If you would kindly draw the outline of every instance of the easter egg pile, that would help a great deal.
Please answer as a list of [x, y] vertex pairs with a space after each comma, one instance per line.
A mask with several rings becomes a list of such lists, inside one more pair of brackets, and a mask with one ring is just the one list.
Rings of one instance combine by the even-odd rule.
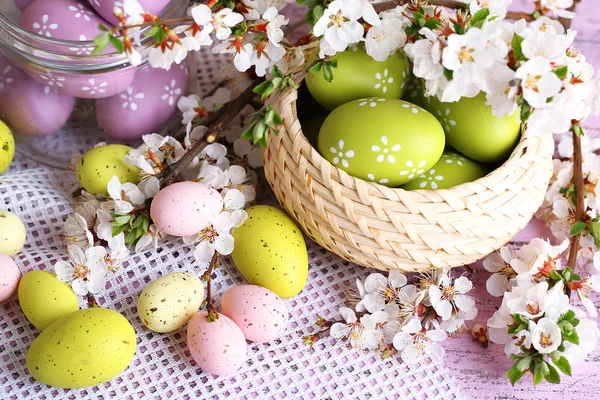
[[[305, 80], [305, 87], [301, 88], [297, 104], [299, 116], [305, 136], [326, 160], [351, 176], [390, 187], [399, 187], [409, 190], [430, 190], [445, 189], [483, 177], [508, 158], [520, 139], [521, 127], [518, 110], [514, 115], [502, 117], [495, 116], [483, 93], [452, 103], [443, 103], [435, 97], [426, 97], [418, 81], [411, 75], [408, 61], [401, 49], [381, 63], [368, 56], [362, 44], [331, 57], [337, 64], [332, 81], [327, 81], [322, 71], [310, 73]], [[311, 60], [316, 59], [316, 51]]]
[[[97, 125], [113, 138], [123, 141], [134, 141], [161, 128], [176, 111], [179, 98], [186, 94], [188, 82], [186, 65], [176, 65], [168, 71], [160, 69], [125, 66], [116, 70], [74, 71], [57, 67], [51, 70], [30, 63], [26, 64], [16, 59], [10, 60], [0, 54], [0, 115], [14, 131], [27, 136], [41, 136], [56, 133], [65, 125], [75, 107], [76, 99], [92, 99], [95, 103]], [[45, 39], [59, 39], [73, 42], [66, 55], [79, 59], [91, 56], [94, 45], [91, 41], [101, 32], [100, 25], [109, 26], [119, 23], [113, 13], [113, 2], [107, 1], [82, 2], [74, 0], [14, 0], [21, 11], [17, 24], [22, 28]], [[170, 0], [139, 0], [146, 11], [159, 15], [168, 4]], [[67, 46], [39, 41], [40, 50], [62, 54]], [[108, 46], [100, 55], [107, 56], [115, 50]], [[0, 169], [3, 160], [0, 153]]]

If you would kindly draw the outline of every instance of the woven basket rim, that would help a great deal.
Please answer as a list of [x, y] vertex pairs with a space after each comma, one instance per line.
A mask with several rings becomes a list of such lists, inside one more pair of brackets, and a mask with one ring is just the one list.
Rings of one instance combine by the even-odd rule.
[[[381, 193], [387, 191], [391, 191], [397, 193], [402, 193], [421, 194], [425, 196], [428, 194], [445, 192], [451, 194], [454, 192], [458, 193], [465, 189], [467, 185], [478, 184], [486, 185], [495, 181], [494, 177], [499, 174], [506, 175], [505, 170], [509, 169], [508, 165], [527, 156], [527, 147], [525, 142], [529, 138], [537, 135], [527, 130], [526, 126], [521, 123], [521, 130], [519, 142], [513, 150], [508, 158], [500, 165], [484, 176], [473, 181], [466, 182], [446, 189], [424, 189], [408, 190], [398, 187], [389, 187], [375, 182], [371, 182], [351, 175], [332, 164], [322, 156], [318, 150], [309, 142], [304, 133], [301, 124], [299, 130], [301, 143], [296, 144], [302, 146], [306, 145], [310, 146], [312, 152], [311, 157], [322, 162], [328, 163], [331, 167], [331, 178], [339, 182], [352, 182], [354, 188], [359, 185], [366, 185], [376, 193]], [[292, 114], [298, 122], [296, 102], [298, 101], [298, 89], [291, 88], [281, 95], [281, 100], [291, 95], [295, 95], [295, 99], [288, 103], [292, 110]], [[294, 122], [284, 118], [283, 122], [287, 131], [291, 131]], [[281, 106], [286, 106], [284, 102], [280, 101]], [[458, 151], [454, 150], [455, 152], [468, 158]], [[385, 195], [381, 197], [388, 198], [389, 197]]]

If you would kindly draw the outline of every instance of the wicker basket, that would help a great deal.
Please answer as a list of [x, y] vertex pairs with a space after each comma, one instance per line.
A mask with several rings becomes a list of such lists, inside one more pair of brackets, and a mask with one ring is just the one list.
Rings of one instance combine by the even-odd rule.
[[525, 227], [543, 201], [552, 170], [553, 139], [551, 135], [536, 135], [525, 133], [509, 159], [501, 166], [483, 178], [448, 189], [407, 191], [387, 187], [355, 178], [332, 165], [319, 154], [303, 135], [296, 111], [297, 91], [289, 91], [275, 99], [272, 105], [284, 120], [279, 135], [270, 135], [268, 148], [262, 151], [266, 177], [280, 203], [310, 237], [324, 247], [351, 262], [381, 270], [398, 269], [405, 272], [427, 271], [436, 268], [460, 266], [476, 261], [507, 243], [518, 231]]

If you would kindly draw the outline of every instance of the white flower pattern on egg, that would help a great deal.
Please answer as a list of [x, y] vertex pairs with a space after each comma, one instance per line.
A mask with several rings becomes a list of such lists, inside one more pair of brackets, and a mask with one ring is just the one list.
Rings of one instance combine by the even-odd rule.
[[6, 65], [2, 72], [0, 76], [0, 90], [2, 90], [7, 86], [13, 83], [14, 79], [12, 77], [8, 76], [12, 69], [12, 65]]
[[425, 179], [424, 181], [420, 183], [419, 187], [422, 188], [427, 188], [429, 185], [429, 188], [434, 189], [438, 189], [438, 183], [435, 181], [442, 181], [444, 180], [444, 176], [440, 175], [436, 175], [436, 173], [435, 169], [431, 169], [426, 173], [422, 175], [418, 176], [420, 177], [418, 178]]
[[42, 16], [42, 20], [41, 23], [35, 22], [32, 25], [35, 30], [39, 30], [36, 33], [43, 35], [47, 37], [52, 37], [51, 30], [55, 30], [58, 29], [58, 24], [54, 23], [49, 24], [49, 17], [46, 13]]
[[341, 163], [344, 168], [349, 168], [349, 163], [345, 158], [353, 158], [356, 153], [352, 150], [348, 150], [344, 152], [344, 146], [345, 144], [343, 140], [339, 140], [338, 145], [338, 149], [331, 147], [330, 150], [331, 153], [336, 155], [332, 161], [335, 166]]
[[420, 110], [422, 111], [426, 111], [421, 108], [421, 107], [408, 103], [403, 103], [402, 106], [404, 108], [410, 108], [412, 113], [414, 114], [418, 114]]
[[371, 107], [376, 107], [379, 101], [380, 102], [384, 102], [387, 100], [383, 98], [364, 98], [359, 100], [359, 107], [362, 107], [367, 105]]
[[141, 92], [133, 94], [133, 89], [130, 85], [126, 91], [119, 95], [121, 99], [126, 100], [122, 104], [122, 108], [124, 109], [129, 107], [132, 111], [137, 111], [138, 107], [135, 101], [138, 100], [144, 99], [145, 93]]
[[53, 76], [52, 72], [48, 71], [38, 75], [44, 81], [46, 85], [44, 89], [44, 93], [48, 95], [51, 91], [55, 91], [59, 88], [64, 88], [65, 77], [57, 77]]
[[406, 87], [408, 79], [407, 78], [407, 72], [405, 71], [403, 71], [402, 74], [403, 81], [401, 85], [401, 89], [404, 89]]
[[395, 156], [390, 152], [398, 152], [402, 149], [400, 144], [395, 144], [390, 147], [388, 146], [389, 142], [387, 136], [382, 136], [381, 138], [382, 146], [376, 145], [372, 145], [371, 150], [376, 153], [382, 153], [378, 154], [376, 159], [378, 163], [382, 163], [386, 158], [389, 163], [394, 164], [396, 160]]
[[89, 16], [93, 16], [95, 14], [94, 13], [88, 10], [86, 10], [84, 5], [79, 3], [78, 2], [76, 6], [69, 6], [68, 8], [69, 10], [74, 12], [75, 14], [74, 15], [76, 19], [83, 17], [84, 20], [90, 22], [91, 20]]
[[383, 93], [387, 93], [387, 85], [393, 83], [395, 79], [391, 76], [388, 77], [389, 73], [389, 71], [386, 67], [382, 73], [377, 72], [375, 75], [376, 80], [377, 79], [378, 83], [375, 84], [374, 88], [377, 89], [382, 89]]
[[438, 109], [436, 113], [438, 116], [438, 118], [444, 129], [448, 134], [450, 130], [451, 125], [452, 127], [456, 126], [456, 121], [452, 120], [450, 116], [451, 112], [449, 108], [448, 108], [444, 111]]
[[166, 93], [162, 95], [161, 99], [163, 100], [167, 100], [168, 104], [171, 106], [175, 103], [175, 99], [180, 95], [181, 95], [181, 88], [176, 88], [176, 83], [177, 83], [175, 79], [172, 79], [170, 85], [171, 86], [165, 86], [165, 89]]
[[[69, 50], [77, 55], [83, 55], [87, 56], [91, 55], [95, 47], [91, 46], [82, 46], [80, 47], [70, 47], [68, 48]], [[80, 35], [79, 37], [79, 41], [86, 41], [88, 40], [85, 35]]]
[[426, 165], [426, 160], [422, 160], [416, 167], [412, 161], [413, 160], [409, 160], [405, 162], [408, 169], [409, 170], [402, 170], [399, 175], [403, 176], [407, 175], [408, 179], [413, 179], [414, 177], [424, 173], [426, 171], [422, 168]]
[[370, 181], [373, 182], [381, 184], [387, 184], [389, 181], [390, 180], [386, 178], [382, 178], [378, 180], [376, 179], [374, 174], [369, 173], [367, 176]]
[[449, 164], [455, 163], [459, 166], [463, 166], [463, 161], [466, 161], [466, 158], [456, 153], [450, 153], [450, 155], [444, 153], [441, 157], [446, 159], [445, 162]]
[[108, 82], [102, 82], [98, 84], [96, 82], [95, 78], [89, 78], [88, 80], [89, 86], [83, 86], [80, 90], [87, 92], [92, 96], [98, 93], [101, 94], [101, 93], [105, 93], [105, 88], [108, 84]]

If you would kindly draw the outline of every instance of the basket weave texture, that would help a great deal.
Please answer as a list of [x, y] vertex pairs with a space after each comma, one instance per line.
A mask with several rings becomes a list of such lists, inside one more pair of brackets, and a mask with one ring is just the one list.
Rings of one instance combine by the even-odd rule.
[[508, 160], [498, 168], [483, 178], [448, 189], [408, 191], [390, 188], [353, 177], [332, 165], [317, 152], [303, 135], [296, 111], [297, 91], [291, 90], [273, 100], [272, 105], [284, 121], [278, 135], [269, 135], [268, 147], [262, 152], [266, 178], [280, 203], [290, 215], [314, 241], [350, 262], [382, 270], [398, 269], [404, 272], [424, 272], [436, 268], [445, 268], [469, 264], [502, 247], [520, 230], [524, 228], [543, 201], [552, 171], [553, 138], [551, 134], [536, 135], [526, 132]]

